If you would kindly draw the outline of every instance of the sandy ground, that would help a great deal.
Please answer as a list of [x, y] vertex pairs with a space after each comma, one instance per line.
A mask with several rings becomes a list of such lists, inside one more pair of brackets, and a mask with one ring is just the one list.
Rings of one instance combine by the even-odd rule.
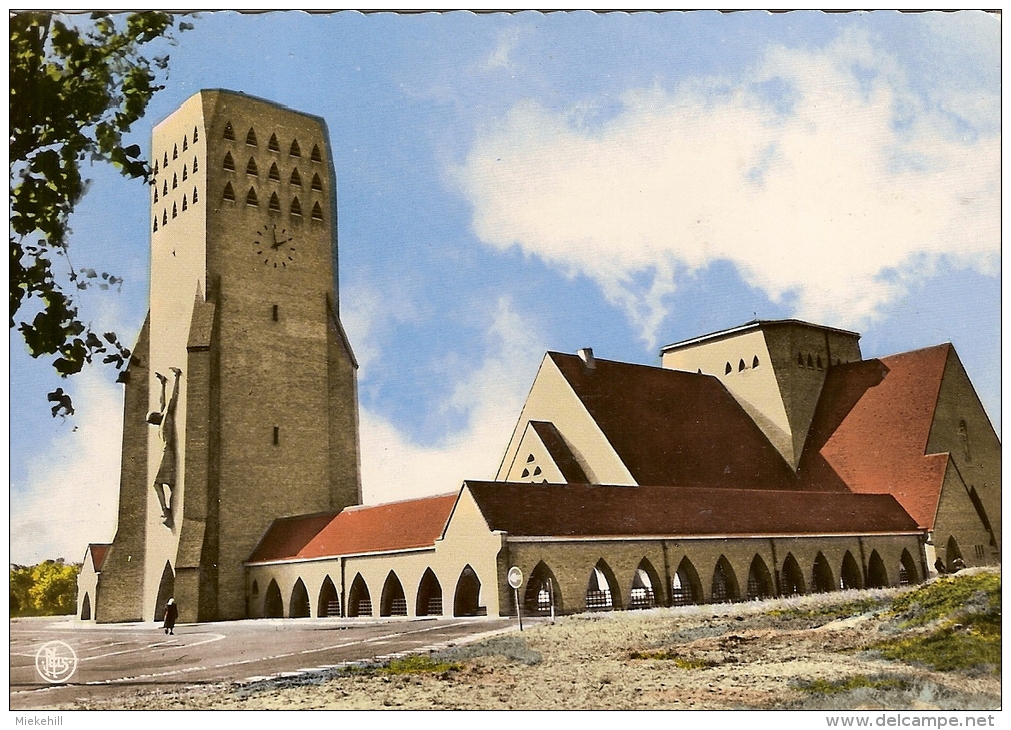
[[[441, 656], [460, 668], [437, 672], [394, 674], [372, 671], [240, 687], [223, 685], [160, 693], [147, 692], [100, 703], [67, 707], [94, 709], [745, 709], [994, 709], [1000, 707], [1000, 677], [982, 672], [941, 672], [882, 659], [865, 647], [899, 631], [894, 621], [873, 612], [841, 618], [778, 613], [784, 609], [812, 610], [871, 596], [895, 596], [895, 590], [845, 592], [741, 604], [576, 615], [472, 645], [455, 648]], [[817, 679], [835, 682], [863, 675], [876, 686], [825, 694], [802, 690], [803, 685]], [[633, 658], [633, 653], [666, 652], [665, 658]]]

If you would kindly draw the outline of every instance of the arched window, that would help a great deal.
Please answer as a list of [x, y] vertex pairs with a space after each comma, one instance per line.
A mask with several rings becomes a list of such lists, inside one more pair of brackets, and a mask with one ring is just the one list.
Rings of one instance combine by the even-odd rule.
[[258, 201], [256, 193], [254, 188], [250, 187], [245, 200], [246, 204], [250, 206], [258, 206]]
[[732, 371], [732, 365], [728, 362], [727, 361], [725, 368], [725, 374], [730, 374]]
[[174, 571], [169, 561], [166, 561], [160, 581], [154, 608], [154, 616], [152, 620], [159, 621], [163, 618], [165, 607], [169, 599], [174, 597]]
[[223, 162], [223, 169], [227, 171], [234, 171], [235, 169], [234, 160], [230, 152], [226, 152]]
[[642, 558], [633, 577], [628, 607], [632, 609], [641, 608], [652, 608], [658, 604], [655, 587], [661, 586], [655, 570], [647, 558]]
[[443, 615], [443, 602], [441, 585], [431, 568], [427, 568], [420, 582], [417, 594], [416, 611], [416, 616]]
[[314, 174], [313, 177], [311, 188], [313, 191], [322, 192], [323, 189], [321, 179], [318, 174]]
[[550, 613], [553, 605], [555, 613], [560, 613], [562, 609], [561, 592], [557, 582], [552, 572], [543, 561], [540, 561], [530, 574], [524, 594], [524, 609], [527, 613], [545, 615]]
[[714, 569], [711, 587], [711, 602], [715, 603], [730, 602], [736, 600], [740, 596], [735, 575], [731, 565], [725, 556], [721, 555]]
[[696, 570], [688, 557], [683, 557], [672, 579], [671, 603], [676, 606], [696, 604], [702, 602], [702, 586]]
[[306, 618], [310, 617], [310, 603], [307, 590], [301, 578], [298, 578], [292, 590], [289, 606], [289, 618]]
[[302, 183], [300, 175], [297, 168], [292, 171], [290, 178], [290, 184], [295, 185], [301, 187]]
[[372, 616], [372, 606], [368, 586], [359, 572], [352, 583], [349, 593], [347, 608], [347, 615], [350, 617], [367, 616]]
[[811, 355], [811, 354], [807, 354], [806, 364], [808, 368], [814, 368], [813, 359]]
[[258, 175], [258, 168], [254, 159], [251, 157], [247, 163], [246, 172], [247, 175], [256, 176]]
[[313, 220], [323, 221], [323, 217], [321, 208], [318, 202], [316, 202], [313, 207], [312, 214], [311, 216]]
[[277, 581], [272, 579], [265, 594], [264, 615], [267, 618], [283, 618], [283, 602]]
[[290, 147], [289, 154], [292, 157], [301, 157], [300, 148], [298, 144], [297, 139], [293, 139], [292, 143]]
[[273, 212], [280, 212], [280, 208], [279, 199], [276, 193], [272, 193], [269, 202], [268, 209]]
[[741, 372], [745, 370], [746, 368], [745, 362], [742, 357], [739, 361], [738, 371]]
[[340, 607], [339, 598], [334, 583], [328, 575], [324, 580], [319, 593], [317, 609], [317, 616], [323, 618], [340, 616]]
[[791, 552], [784, 561], [782, 576], [783, 586], [783, 593], [786, 595], [801, 595], [805, 593], [805, 583], [802, 571], [799, 564]]
[[830, 566], [827, 560], [820, 551], [817, 555], [813, 565], [812, 576], [812, 586], [814, 592], [829, 592], [835, 589], [835, 584]]
[[298, 198], [294, 197], [291, 204], [290, 209], [290, 214], [294, 216], [302, 216], [302, 210]]
[[245, 141], [246, 145], [253, 146], [253, 147], [257, 146], [257, 138], [254, 129], [251, 127], [248, 132]]
[[823, 369], [823, 364], [819, 354], [816, 359], [816, 367], [819, 371]]
[[402, 584], [392, 569], [388, 575], [381, 595], [380, 616], [407, 616], [407, 604]]
[[759, 600], [775, 596], [775, 589], [773, 581], [769, 571], [763, 559], [757, 553], [753, 559], [749, 569], [747, 588], [747, 598]]
[[863, 588], [863, 582], [860, 568], [851, 552], [847, 551], [843, 560], [840, 573], [840, 587], [842, 590], [855, 589]]
[[889, 581], [885, 565], [877, 550], [873, 550], [868, 560], [868, 578], [867, 585], [871, 588], [883, 588], [889, 586]]
[[804, 361], [802, 353], [798, 353], [797, 360], [797, 362], [798, 366], [803, 367], [804, 365]]
[[759, 367], [759, 359], [757, 355], [753, 357], [752, 366], [753, 369]]
[[454, 599], [454, 616], [475, 616], [481, 614], [480, 596], [481, 583], [476, 573], [470, 565], [466, 565], [461, 573], [457, 583]]
[[276, 135], [272, 133], [270, 138], [268, 142], [268, 150], [273, 151], [279, 151], [279, 144]]
[[949, 573], [956, 571], [955, 561], [963, 559], [963, 555], [955, 538], [952, 534], [948, 539], [946, 547], [945, 562], [946, 567]]
[[587, 586], [586, 597], [586, 610], [612, 610], [620, 607], [619, 590], [613, 572], [604, 560], [599, 559], [590, 574]]
[[234, 202], [236, 198], [235, 199], [235, 194], [230, 182], [226, 184], [223, 194], [223, 200], [228, 201]]
[[91, 610], [90, 597], [88, 593], [85, 593], [84, 598], [82, 602], [82, 608], [81, 612], [80, 619], [84, 621], [88, 621], [91, 620]]
[[268, 179], [270, 180], [279, 182], [281, 178], [276, 163], [272, 163], [271, 167], [268, 174]]
[[311, 156], [311, 160], [314, 162], [322, 162], [322, 158], [320, 150], [318, 145], [314, 145]]
[[227, 121], [223, 134], [223, 138], [227, 140], [234, 140], [235, 138], [233, 129], [231, 124]]
[[905, 585], [919, 583], [919, 577], [915, 562], [907, 549], [904, 549], [901, 555], [899, 573], [899, 585]]

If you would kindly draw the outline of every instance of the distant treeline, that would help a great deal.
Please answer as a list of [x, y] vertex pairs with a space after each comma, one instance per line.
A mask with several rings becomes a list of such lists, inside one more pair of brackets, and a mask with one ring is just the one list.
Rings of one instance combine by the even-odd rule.
[[38, 616], [76, 614], [77, 578], [81, 564], [68, 564], [61, 558], [56, 560], [49, 560], [33, 566], [10, 565], [10, 608], [11, 616]]

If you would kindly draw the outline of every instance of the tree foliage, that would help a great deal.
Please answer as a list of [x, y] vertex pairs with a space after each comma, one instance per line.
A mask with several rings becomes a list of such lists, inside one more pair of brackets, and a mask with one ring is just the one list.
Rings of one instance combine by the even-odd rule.
[[10, 608], [12, 616], [35, 616], [75, 614], [76, 610], [77, 579], [80, 569], [80, 564], [66, 564], [62, 558], [54, 561], [49, 560], [34, 566], [11, 565], [10, 570]]
[[[163, 87], [156, 82], [167, 75], [168, 56], [145, 56], [156, 40], [170, 38], [176, 22], [172, 14], [149, 12], [118, 15], [100, 13], [66, 22], [47, 12], [14, 13], [10, 19], [10, 328], [18, 328], [32, 357], [53, 356], [52, 365], [63, 378], [75, 374], [95, 358], [121, 369], [130, 354], [113, 332], [95, 333], [80, 312], [75, 293], [92, 286], [104, 289], [121, 286], [122, 278], [88, 268], [75, 269], [68, 256], [69, 218], [88, 187], [80, 169], [85, 162], [111, 162], [124, 176], [150, 181], [150, 171], [138, 145], [124, 146], [123, 137], [143, 114], [153, 94]], [[54, 416], [73, 414], [71, 397], [60, 388], [49, 395]], [[55, 257], [63, 257], [65, 265], [54, 267]], [[192, 26], [180, 22], [179, 31]]]

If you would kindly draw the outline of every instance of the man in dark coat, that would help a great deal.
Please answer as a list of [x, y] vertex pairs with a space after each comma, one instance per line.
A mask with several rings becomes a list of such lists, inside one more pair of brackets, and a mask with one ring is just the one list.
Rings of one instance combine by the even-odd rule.
[[178, 616], [178, 609], [174, 601], [174, 598], [170, 598], [167, 603], [164, 613], [164, 629], [166, 634], [174, 634], [174, 626]]

